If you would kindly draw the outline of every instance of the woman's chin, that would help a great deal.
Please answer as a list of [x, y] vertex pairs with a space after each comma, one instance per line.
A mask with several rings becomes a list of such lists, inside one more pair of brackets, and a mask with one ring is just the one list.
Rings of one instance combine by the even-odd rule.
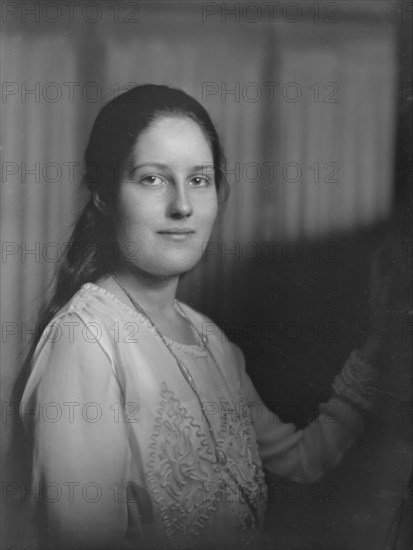
[[146, 265], [141, 262], [133, 264], [137, 274], [139, 273], [156, 278], [170, 278], [179, 277], [192, 270], [199, 263], [201, 256], [194, 258], [163, 258], [159, 263], [151, 263], [151, 265]]
[[163, 266], [158, 272], [159, 276], [174, 277], [178, 277], [187, 273], [196, 267], [200, 259], [196, 261], [192, 262], [185, 261], [172, 263], [168, 265]]

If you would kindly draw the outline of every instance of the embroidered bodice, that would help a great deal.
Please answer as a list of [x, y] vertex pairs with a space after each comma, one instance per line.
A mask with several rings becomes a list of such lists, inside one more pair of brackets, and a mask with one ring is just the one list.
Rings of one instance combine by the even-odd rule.
[[[262, 402], [245, 370], [244, 359], [239, 349], [224, 338], [219, 330], [211, 331], [211, 321], [182, 304], [184, 310], [201, 333], [208, 323], [209, 345], [221, 368], [221, 373], [201, 345], [186, 345], [167, 340], [193, 377], [221, 449], [225, 454], [227, 468], [223, 469], [217, 462], [206, 423], [195, 395], [183, 377], [175, 361], [145, 317], [102, 288], [90, 283], [82, 287], [45, 330], [34, 355], [32, 372], [22, 399], [23, 409], [37, 408], [38, 415], [22, 415], [34, 442], [32, 483], [39, 485], [40, 502], [35, 503], [37, 516], [47, 522], [51, 545], [62, 540], [83, 548], [199, 549], [252, 547], [265, 512], [267, 495], [263, 466], [277, 474], [298, 481], [314, 481], [328, 468], [339, 461], [346, 448], [350, 446], [363, 427], [362, 417], [352, 405], [335, 397], [321, 407], [318, 421], [298, 432], [293, 424], [283, 424]], [[42, 488], [54, 486], [61, 496], [52, 502], [42, 494]]]

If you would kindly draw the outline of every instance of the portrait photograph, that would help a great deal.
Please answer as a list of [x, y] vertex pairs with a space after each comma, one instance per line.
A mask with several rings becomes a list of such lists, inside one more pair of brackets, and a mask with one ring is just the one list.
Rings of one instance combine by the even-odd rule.
[[413, 390], [412, 379], [413, 297], [412, 281], [413, 117], [412, 49], [413, 1], [396, 0], [285, 0], [271, 1], [135, 0], [8, 0], [1, 3], [1, 549], [8, 550], [411, 550], [413, 542], [412, 517]]

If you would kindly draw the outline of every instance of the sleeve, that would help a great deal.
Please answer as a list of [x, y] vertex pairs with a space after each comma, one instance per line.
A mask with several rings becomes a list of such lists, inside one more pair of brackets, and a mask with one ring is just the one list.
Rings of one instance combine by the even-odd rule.
[[342, 371], [336, 378], [333, 386], [335, 391], [329, 401], [319, 406], [319, 417], [303, 430], [297, 430], [294, 424], [284, 423], [266, 407], [254, 387], [252, 382], [245, 369], [245, 362], [242, 352], [236, 347], [241, 373], [241, 383], [247, 402], [257, 404], [263, 413], [254, 423], [256, 438], [263, 465], [271, 472], [282, 477], [287, 477], [294, 481], [311, 483], [316, 481], [328, 470], [340, 461], [344, 453], [355, 441], [364, 429], [364, 419], [361, 410], [363, 404], [367, 408], [368, 401], [361, 385], [357, 386], [352, 377], [351, 384], [347, 384], [351, 365], [357, 362], [355, 351], [351, 354]]
[[44, 333], [34, 356], [32, 373], [25, 390], [21, 405], [21, 415], [33, 442], [32, 483], [30, 489], [35, 495], [35, 522], [43, 527], [42, 543], [51, 548], [105, 549], [122, 548], [127, 529], [127, 510], [122, 494], [130, 456], [126, 426], [117, 412], [123, 400], [113, 364], [98, 335], [76, 313], [67, 313], [54, 324], [55, 330]]

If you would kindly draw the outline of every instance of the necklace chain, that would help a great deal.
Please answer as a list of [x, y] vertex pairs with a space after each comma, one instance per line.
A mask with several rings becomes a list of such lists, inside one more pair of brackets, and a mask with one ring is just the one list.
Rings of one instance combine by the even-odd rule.
[[[255, 525], [258, 525], [258, 514], [248, 494], [229, 468], [228, 468], [226, 455], [219, 445], [214, 431], [195, 383], [190, 373], [185, 364], [181, 361], [172, 348], [170, 343], [168, 342], [150, 317], [143, 308], [131, 295], [115, 272], [111, 274], [113, 278], [121, 288], [135, 308], [139, 312], [148, 320], [151, 326], [175, 360], [180, 371], [185, 380], [192, 390], [198, 401], [204, 418], [207, 424], [209, 433], [211, 438], [217, 463], [223, 469], [224, 469], [238, 486], [253, 515]], [[226, 387], [229, 388], [218, 362], [209, 347], [207, 337], [201, 333], [177, 301], [175, 299], [175, 305], [181, 315], [187, 322], [197, 335], [221, 376]]]

